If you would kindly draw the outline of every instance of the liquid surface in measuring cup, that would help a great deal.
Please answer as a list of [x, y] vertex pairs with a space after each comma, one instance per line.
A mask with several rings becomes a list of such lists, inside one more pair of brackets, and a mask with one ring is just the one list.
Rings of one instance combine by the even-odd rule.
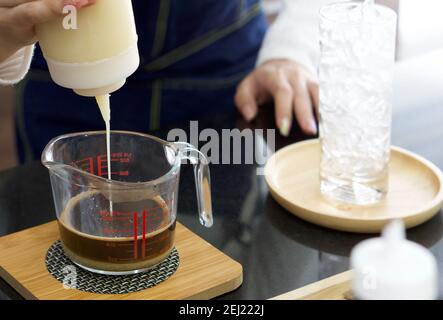
[[97, 270], [115, 272], [120, 272], [145, 269], [153, 266], [161, 262], [168, 256], [174, 245], [175, 225], [175, 218], [170, 215], [169, 208], [165, 201], [160, 197], [141, 199], [140, 194], [128, 195], [127, 193], [114, 197], [114, 211], [112, 215], [108, 210], [96, 210], [97, 206], [91, 206], [92, 202], [106, 209], [107, 196], [104, 192], [88, 191], [82, 193], [71, 199], [58, 221], [61, 239], [66, 254], [74, 261], [85, 267]]

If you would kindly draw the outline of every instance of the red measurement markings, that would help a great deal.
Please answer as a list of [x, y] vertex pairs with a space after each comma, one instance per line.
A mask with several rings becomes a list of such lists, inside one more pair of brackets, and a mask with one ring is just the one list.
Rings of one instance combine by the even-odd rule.
[[100, 210], [102, 211], [98, 211], [98, 214], [102, 216], [112, 216], [110, 217], [122, 215], [128, 215], [130, 219], [133, 213], [134, 212], [128, 212], [116, 211], [112, 211], [112, 213], [109, 213], [111, 212], [104, 210]]
[[133, 218], [134, 224], [134, 259], [136, 259], [138, 258], [137, 241], [138, 236], [137, 227], [138, 221], [137, 216], [137, 212], [134, 212]]
[[119, 171], [115, 172], [111, 172], [111, 175], [128, 176], [129, 176], [129, 171]]
[[132, 224], [130, 221], [131, 219], [131, 217], [117, 217], [107, 216], [103, 216], [105, 217], [101, 217], [101, 221], [107, 222], [120, 221], [127, 221]]
[[116, 153], [112, 153], [111, 156], [111, 160], [114, 161], [122, 163], [130, 163], [132, 159], [132, 153], [124, 152], [120, 152]]
[[[154, 206], [144, 210], [146, 213], [146, 217], [149, 218], [155, 216], [156, 216], [160, 213], [168, 215], [169, 209], [167, 208], [171, 208], [172, 200], [164, 200], [165, 203], [161, 205]], [[119, 216], [125, 216], [129, 219], [133, 216], [133, 212], [114, 211], [110, 212], [105, 210], [100, 210], [96, 212], [99, 215], [103, 218], [109, 218], [107, 217], [113, 218]]]
[[[130, 153], [124, 152], [121, 152], [117, 153], [112, 153], [111, 156], [111, 169], [112, 167], [112, 163], [128, 164], [130, 163], [132, 158], [132, 154]], [[97, 175], [100, 176], [107, 174], [107, 170], [103, 170], [108, 168], [107, 161], [107, 155], [98, 155], [97, 158]], [[121, 171], [117, 171], [111, 172], [111, 175], [128, 176], [130, 171], [126, 170], [119, 170]]]
[[[102, 218], [115, 218], [124, 219], [122, 218], [128, 219], [132, 218], [133, 212], [124, 212], [114, 211], [111, 213], [107, 211], [99, 211], [99, 213], [98, 213], [101, 217]], [[163, 212], [163, 210], [162, 210], [158, 212], [153, 212], [160, 209], [164, 207], [154, 207], [156, 208], [151, 208], [147, 210], [146, 209], [144, 210], [148, 212], [151, 211], [151, 213], [147, 214], [147, 217], [150, 217], [158, 215], [158, 214]]]
[[[108, 211], [102, 210], [98, 212], [101, 221], [105, 222], [124, 221], [128, 221], [128, 223], [132, 224], [131, 220], [132, 218], [133, 213], [131, 212], [126, 212], [114, 211], [111, 213]], [[132, 228], [130, 231], [132, 235]]]
[[109, 235], [117, 235], [128, 234], [129, 236], [133, 234], [133, 228], [129, 229], [119, 229], [107, 228], [103, 228], [103, 233]]
[[74, 161], [70, 164], [84, 171], [94, 174], [94, 165], [92, 156], [87, 158], [75, 161]]
[[[102, 173], [103, 168], [107, 167], [107, 158], [105, 155], [104, 158], [106, 159], [102, 160], [103, 155], [98, 155], [97, 158], [97, 170], [98, 170], [97, 174], [98, 176], [102, 176], [103, 172]], [[104, 160], [104, 164], [103, 162]]]
[[[117, 222], [120, 227], [130, 226], [130, 229], [123, 229], [103, 228], [103, 234], [128, 234], [133, 236], [133, 241], [134, 259], [138, 259], [138, 229], [139, 231], [138, 222], [141, 218], [141, 238], [142, 236], [141, 251], [142, 257], [146, 259], [146, 243], [147, 241], [146, 234], [157, 230], [163, 228], [168, 225], [170, 221], [169, 216], [169, 208], [173, 201], [172, 199], [165, 199], [163, 204], [145, 209], [141, 213], [140, 219], [137, 212], [130, 212], [114, 211], [111, 213], [105, 210], [96, 211], [102, 222], [107, 223]], [[161, 220], [160, 224], [155, 222]]]
[[143, 221], [142, 219], [142, 257], [144, 260], [145, 256], [146, 240], [146, 210], [143, 210], [142, 217]]

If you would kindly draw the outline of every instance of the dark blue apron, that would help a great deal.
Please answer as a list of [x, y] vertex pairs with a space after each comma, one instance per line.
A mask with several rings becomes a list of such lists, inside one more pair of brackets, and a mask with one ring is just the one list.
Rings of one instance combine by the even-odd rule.
[[[129, 78], [126, 85], [111, 96], [112, 113], [111, 118], [111, 129], [129, 130], [143, 132], [210, 116], [217, 112], [230, 112], [234, 111], [233, 98], [236, 85], [246, 74], [252, 70], [266, 29], [266, 20], [261, 10], [260, 0], [133, 0], [138, 35], [141, 61], [139, 69]], [[103, 130], [104, 124], [94, 99], [77, 96], [71, 90], [59, 87], [50, 78], [46, 65], [39, 48], [37, 48], [30, 73], [17, 87], [16, 129], [19, 158], [22, 163], [38, 158], [47, 142], [54, 137], [62, 134], [87, 130]]]

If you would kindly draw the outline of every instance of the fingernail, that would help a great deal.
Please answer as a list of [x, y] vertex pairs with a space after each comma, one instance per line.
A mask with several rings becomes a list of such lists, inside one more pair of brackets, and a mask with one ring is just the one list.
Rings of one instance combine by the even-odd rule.
[[91, 3], [90, 2], [89, 0], [65, 0], [64, 3], [66, 5], [70, 5], [74, 6], [78, 9], [83, 7]]
[[255, 117], [255, 113], [254, 110], [251, 105], [245, 105], [243, 109], [245, 118], [247, 122], [249, 122]]
[[281, 121], [281, 123], [279, 129], [281, 135], [287, 137], [289, 135], [290, 125], [290, 119], [288, 117], [284, 117]]
[[314, 135], [316, 135], [318, 130], [317, 128], [317, 124], [316, 124], [315, 120], [312, 119], [310, 122], [309, 126], [310, 132]]

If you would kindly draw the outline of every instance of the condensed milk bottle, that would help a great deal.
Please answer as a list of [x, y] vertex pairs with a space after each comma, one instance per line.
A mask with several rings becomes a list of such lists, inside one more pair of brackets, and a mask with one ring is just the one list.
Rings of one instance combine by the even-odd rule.
[[137, 68], [139, 64], [139, 57], [137, 45], [137, 36], [133, 11], [131, 0], [98, 0], [95, 4], [81, 9], [71, 18], [76, 18], [75, 28], [67, 27], [66, 22], [66, 16], [36, 26], [36, 33], [50, 72], [53, 81], [63, 87], [73, 89], [77, 94], [85, 96], [100, 96], [108, 94], [122, 87], [126, 80]]

